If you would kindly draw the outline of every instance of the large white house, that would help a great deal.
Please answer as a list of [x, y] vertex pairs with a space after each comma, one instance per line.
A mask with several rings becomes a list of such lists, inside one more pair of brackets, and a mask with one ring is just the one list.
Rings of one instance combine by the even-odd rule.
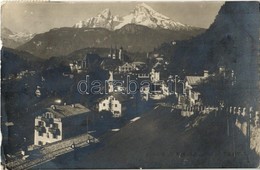
[[65, 139], [76, 135], [81, 133], [81, 130], [85, 128], [84, 127], [88, 119], [92, 117], [91, 115], [90, 117], [91, 112], [90, 110], [80, 104], [74, 104], [70, 105], [53, 105], [50, 107], [40, 111], [42, 114], [41, 116], [37, 116], [35, 119], [34, 141], [34, 145], [44, 145], [50, 143], [51, 143]]

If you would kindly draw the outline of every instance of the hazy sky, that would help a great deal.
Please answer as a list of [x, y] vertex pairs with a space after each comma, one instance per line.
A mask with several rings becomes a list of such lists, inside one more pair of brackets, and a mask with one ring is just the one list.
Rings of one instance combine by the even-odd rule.
[[[69, 27], [82, 20], [95, 16], [100, 12], [109, 7], [113, 15], [118, 15], [123, 16], [128, 14], [135, 6], [142, 2], [76, 2], [72, 3], [66, 2], [58, 2], [26, 3], [20, 3], [8, 2], [2, 6], [2, 26], [6, 27], [15, 32], [23, 32], [25, 31], [35, 33], [45, 32], [53, 28], [69, 26]], [[208, 28], [209, 26], [214, 20], [217, 13], [224, 2], [144, 2], [158, 12], [167, 16], [176, 21], [186, 24], [199, 27]]]

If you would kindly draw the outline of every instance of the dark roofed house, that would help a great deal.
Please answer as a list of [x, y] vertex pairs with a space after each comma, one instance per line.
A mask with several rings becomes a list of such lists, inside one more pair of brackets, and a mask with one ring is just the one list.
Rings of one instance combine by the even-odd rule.
[[87, 108], [80, 104], [75, 104], [69, 105], [63, 104], [65, 105], [52, 105], [51, 107], [41, 110], [42, 116], [37, 116], [35, 119], [35, 128], [34, 141], [34, 145], [44, 145], [50, 143], [52, 143], [58, 141], [78, 135], [82, 133], [82, 130], [86, 129], [85, 125], [88, 118], [88, 117], [91, 118], [93, 113]]

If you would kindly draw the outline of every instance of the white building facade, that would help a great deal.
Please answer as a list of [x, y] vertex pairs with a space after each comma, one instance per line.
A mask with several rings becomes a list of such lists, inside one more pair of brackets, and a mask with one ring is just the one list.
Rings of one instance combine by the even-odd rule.
[[86, 121], [89, 117], [93, 117], [88, 115], [90, 115], [91, 111], [85, 107], [80, 104], [75, 104], [69, 105], [63, 104], [65, 105], [53, 105], [49, 108], [47, 108], [42, 111], [42, 115], [35, 118], [34, 141], [34, 145], [40, 146], [59, 141], [68, 138], [81, 134], [80, 130], [81, 130], [87, 127], [83, 126]]
[[99, 112], [104, 111], [108, 111], [112, 112], [114, 118], [115, 117], [120, 117], [122, 116], [122, 112], [126, 109], [123, 107], [122, 108], [122, 103], [112, 95], [111, 95], [109, 96], [108, 96], [102, 99], [98, 104], [98, 110]]

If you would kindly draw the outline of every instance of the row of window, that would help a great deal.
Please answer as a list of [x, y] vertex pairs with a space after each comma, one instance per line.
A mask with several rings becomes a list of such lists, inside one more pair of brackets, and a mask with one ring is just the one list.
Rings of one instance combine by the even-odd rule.
[[[53, 138], [56, 139], [58, 138], [58, 135], [57, 134], [53, 134]], [[42, 132], [38, 132], [38, 136], [43, 136], [43, 133]], [[46, 134], [47, 138], [50, 138], [50, 136], [48, 132]]]
[[[44, 126], [44, 122], [42, 121], [38, 121], [38, 126]], [[58, 124], [56, 123], [54, 123], [52, 124], [53, 128], [58, 128]]]
[[[103, 103], [104, 108], [106, 105], [106, 103]], [[117, 104], [115, 104], [115, 107], [117, 107]]]

